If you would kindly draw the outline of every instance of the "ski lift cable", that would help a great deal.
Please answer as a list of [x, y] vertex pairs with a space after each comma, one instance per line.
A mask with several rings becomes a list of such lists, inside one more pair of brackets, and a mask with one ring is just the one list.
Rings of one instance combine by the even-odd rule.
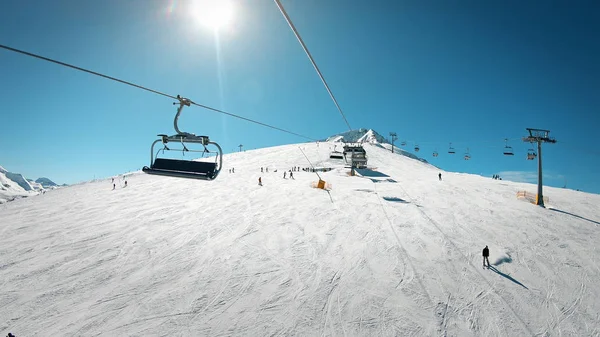
[[[94, 75], [118, 82], [163, 96], [176, 100], [178, 100], [177, 96], [170, 95], [159, 91], [155, 90], [130, 82], [96, 72], [70, 64], [25, 51], [0, 44], [0, 48], [46, 61], [67, 67]], [[190, 101], [190, 103], [196, 106], [243, 120], [253, 123], [276, 130], [313, 141], [317, 141], [316, 139], [309, 137], [287, 130], [261, 122], [211, 107]]]
[[296, 28], [279, 0], [274, 0], [279, 9], [282, 14], [295, 35], [308, 57], [333, 101], [337, 108], [339, 112], [342, 116], [346, 124], [350, 131], [353, 131], [348, 121], [336, 99], [331, 90], [319, 68]]

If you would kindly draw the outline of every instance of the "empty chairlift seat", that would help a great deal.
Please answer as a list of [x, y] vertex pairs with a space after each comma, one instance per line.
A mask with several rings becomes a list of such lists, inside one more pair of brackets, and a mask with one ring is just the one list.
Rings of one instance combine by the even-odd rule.
[[[153, 141], [150, 151], [150, 167], [144, 166], [141, 170], [148, 174], [185, 178], [208, 180], [213, 180], [217, 178], [222, 167], [222, 149], [217, 143], [210, 141], [209, 136], [197, 136], [194, 134], [180, 131], [178, 124], [178, 119], [184, 106], [190, 106], [191, 102], [187, 99], [183, 98], [178, 95], [179, 105], [175, 118], [174, 123], [176, 134], [171, 136], [163, 134], [159, 135], [160, 139]], [[159, 143], [162, 143], [164, 147], [156, 152], [156, 157], [162, 151], [175, 151], [184, 153], [201, 153], [204, 159], [210, 158], [203, 156], [214, 154], [214, 162], [175, 159], [167, 158], [155, 158], [154, 146]], [[185, 145], [195, 144], [202, 147], [201, 151], [189, 147]], [[181, 146], [181, 149], [177, 149], [171, 145]], [[217, 149], [212, 151], [207, 148], [207, 146]]]
[[216, 163], [196, 161], [192, 161], [161, 158], [156, 158], [151, 167], [144, 167], [143, 170], [145, 173], [187, 178], [210, 180], [214, 179], [217, 167]]

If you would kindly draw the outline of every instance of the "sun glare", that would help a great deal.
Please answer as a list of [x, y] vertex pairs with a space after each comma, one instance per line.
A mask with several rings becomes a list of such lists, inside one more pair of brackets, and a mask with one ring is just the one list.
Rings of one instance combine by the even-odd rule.
[[192, 0], [191, 9], [191, 13], [197, 22], [210, 28], [217, 30], [226, 26], [233, 20], [233, 6], [230, 0]]

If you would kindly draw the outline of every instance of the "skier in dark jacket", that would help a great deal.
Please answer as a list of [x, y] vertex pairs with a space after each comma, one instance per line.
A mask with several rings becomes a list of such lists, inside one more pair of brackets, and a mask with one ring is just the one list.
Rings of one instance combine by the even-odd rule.
[[489, 249], [487, 245], [486, 246], [483, 250], [482, 254], [483, 258], [483, 266], [485, 269], [486, 265], [486, 260], [487, 262], [487, 266], [489, 269], [490, 265], [488, 257], [489, 259]]
[[442, 175], [440, 172], [438, 175], [440, 182], [442, 179]]

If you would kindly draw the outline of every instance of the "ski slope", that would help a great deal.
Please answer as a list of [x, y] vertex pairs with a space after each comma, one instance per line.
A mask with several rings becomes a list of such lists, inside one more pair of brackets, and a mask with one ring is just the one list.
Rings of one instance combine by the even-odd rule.
[[[315, 336], [600, 336], [600, 270], [595, 258], [600, 237], [600, 196], [564, 189], [544, 188], [553, 209], [544, 209], [515, 198], [518, 190], [536, 191], [534, 185], [495, 180], [474, 175], [441, 171], [433, 166], [366, 143], [369, 164], [377, 171], [361, 170], [362, 176], [349, 177], [342, 161], [328, 159], [333, 143], [304, 143], [229, 154], [223, 158], [226, 165], [217, 180], [209, 182], [134, 174], [128, 177], [128, 187], [112, 190], [111, 179], [67, 187], [42, 195], [0, 205], [0, 334], [11, 332], [17, 336]], [[295, 179], [283, 179], [283, 170], [308, 166], [300, 146], [314, 165], [335, 168], [319, 175], [333, 186], [330, 193], [309, 187], [317, 178], [314, 173], [293, 172]], [[482, 269], [481, 251], [488, 244], [494, 268]], [[260, 173], [260, 167], [269, 167], [269, 173]]]

